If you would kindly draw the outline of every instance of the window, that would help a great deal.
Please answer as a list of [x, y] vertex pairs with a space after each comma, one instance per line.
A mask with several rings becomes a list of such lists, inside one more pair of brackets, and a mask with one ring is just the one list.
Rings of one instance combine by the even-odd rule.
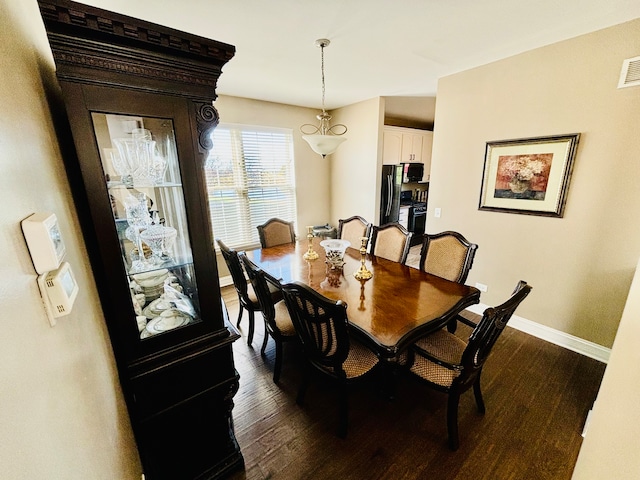
[[211, 219], [214, 236], [220, 238], [231, 248], [249, 248], [260, 244], [256, 226], [274, 217], [289, 221], [295, 221], [296, 215], [295, 178], [294, 174], [293, 141], [291, 130], [241, 125], [219, 125], [212, 133], [213, 146], [206, 161], [205, 170]]

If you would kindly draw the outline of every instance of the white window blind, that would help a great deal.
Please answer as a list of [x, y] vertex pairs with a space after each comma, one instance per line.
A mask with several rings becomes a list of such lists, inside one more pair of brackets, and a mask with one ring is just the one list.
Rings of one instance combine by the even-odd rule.
[[241, 125], [230, 125], [220, 124], [212, 133], [213, 147], [210, 151], [205, 166], [209, 206], [214, 236], [221, 239], [231, 248], [242, 249], [259, 245], [259, 238], [256, 226], [276, 216], [287, 221], [296, 221], [295, 183], [293, 153], [293, 139], [291, 130]]

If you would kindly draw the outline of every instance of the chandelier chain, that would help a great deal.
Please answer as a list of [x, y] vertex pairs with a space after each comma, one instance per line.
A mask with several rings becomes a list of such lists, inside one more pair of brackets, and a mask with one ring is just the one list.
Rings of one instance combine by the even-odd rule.
[[324, 113], [325, 111], [325, 83], [324, 62], [324, 49], [325, 45], [321, 43], [320, 48], [321, 46], [321, 71], [322, 93], [322, 109]]

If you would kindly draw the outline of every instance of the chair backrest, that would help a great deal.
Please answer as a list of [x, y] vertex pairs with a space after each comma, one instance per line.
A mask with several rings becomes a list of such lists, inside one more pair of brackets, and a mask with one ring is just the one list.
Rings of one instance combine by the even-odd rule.
[[346, 375], [342, 366], [349, 353], [350, 344], [348, 334], [346, 304], [341, 301], [333, 301], [321, 295], [299, 281], [283, 285], [283, 295], [291, 318], [306, 355], [310, 362], [316, 367], [325, 371], [330, 370], [337, 376], [344, 378]]
[[501, 305], [494, 307], [490, 307], [485, 310], [482, 318], [474, 329], [469, 338], [468, 344], [463, 353], [461, 361], [463, 371], [456, 381], [463, 385], [472, 383], [484, 364], [498, 338], [504, 329], [516, 309], [531, 291], [532, 287], [525, 282], [520, 280], [517, 285], [511, 297]]
[[260, 226], [259, 224], [257, 227], [262, 248], [266, 248], [283, 244], [291, 243], [295, 242], [295, 235], [293, 223], [277, 218], [272, 218]]
[[451, 231], [446, 231], [435, 234], [425, 234], [421, 250], [420, 265], [421, 270], [458, 283], [464, 283], [472, 266], [476, 251], [478, 246], [466, 240], [460, 233]]
[[376, 256], [401, 263], [405, 263], [409, 252], [411, 238], [413, 234], [405, 229], [401, 224], [394, 222], [379, 226], [373, 226], [371, 242], [371, 253]]
[[232, 277], [235, 288], [242, 300], [248, 304], [252, 303], [248, 298], [247, 280], [245, 276], [241, 262], [238, 256], [238, 252], [229, 248], [221, 239], [215, 238], [220, 248], [223, 257]]
[[269, 283], [275, 284], [263, 271], [248, 258], [244, 252], [240, 252], [238, 256], [243, 264], [255, 292], [261, 312], [271, 332], [281, 333], [275, 321], [276, 315], [274, 300], [269, 288]]
[[353, 216], [345, 219], [339, 219], [337, 238], [347, 240], [351, 243], [351, 247], [357, 249], [361, 248], [361, 237], [370, 237], [372, 225], [362, 217], [358, 216]]

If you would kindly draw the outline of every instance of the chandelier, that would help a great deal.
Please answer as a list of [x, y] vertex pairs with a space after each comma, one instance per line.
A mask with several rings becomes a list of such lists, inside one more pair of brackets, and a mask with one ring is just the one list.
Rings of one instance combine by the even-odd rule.
[[328, 114], [325, 109], [325, 86], [324, 63], [324, 48], [330, 44], [330, 40], [326, 39], [319, 39], [315, 41], [315, 45], [321, 49], [322, 112], [316, 116], [320, 123], [317, 127], [311, 124], [304, 124], [299, 128], [303, 134], [302, 138], [310, 145], [314, 152], [320, 154], [324, 158], [328, 155], [334, 153], [340, 144], [347, 139], [342, 136], [347, 130], [347, 126], [340, 124], [330, 126], [331, 115]]

